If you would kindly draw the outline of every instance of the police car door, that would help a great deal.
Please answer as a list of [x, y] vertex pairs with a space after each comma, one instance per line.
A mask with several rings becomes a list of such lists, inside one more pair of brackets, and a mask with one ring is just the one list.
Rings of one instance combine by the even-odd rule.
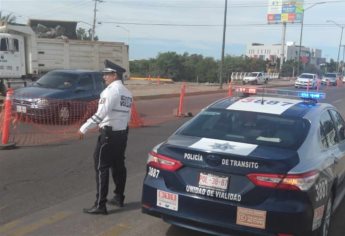
[[340, 114], [336, 111], [334, 110], [330, 110], [330, 113], [334, 122], [337, 133], [338, 144], [337, 147], [338, 147], [335, 151], [335, 162], [337, 163], [336, 168], [338, 169], [339, 175], [339, 179], [340, 191], [345, 191], [345, 124], [344, 120]]
[[331, 117], [330, 111], [324, 111], [320, 118], [321, 140], [322, 145], [325, 147], [323, 154], [324, 159], [332, 159], [333, 166], [332, 167], [333, 172], [332, 175], [334, 176], [333, 179], [337, 179], [336, 186], [336, 190], [335, 197], [340, 193], [343, 187], [342, 182], [344, 178], [344, 165], [342, 168], [343, 162], [342, 153], [339, 149], [339, 141], [338, 139], [335, 125]]

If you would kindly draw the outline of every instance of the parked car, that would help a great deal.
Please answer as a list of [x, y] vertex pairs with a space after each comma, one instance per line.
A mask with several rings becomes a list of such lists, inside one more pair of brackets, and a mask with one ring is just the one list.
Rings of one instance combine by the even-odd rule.
[[268, 79], [268, 78], [264, 72], [252, 72], [243, 77], [243, 84], [263, 84], [267, 83]]
[[14, 91], [12, 107], [15, 112], [22, 117], [29, 118], [36, 120], [43, 120], [51, 123], [72, 121], [83, 116], [87, 112], [91, 113], [97, 109], [97, 101], [101, 92], [104, 88], [104, 85], [101, 72], [85, 70], [53, 70], [44, 75], [38, 80], [30, 86], [17, 89]]
[[298, 76], [295, 82], [295, 88], [308, 88], [306, 87], [312, 88], [316, 88], [318, 84], [318, 81], [319, 79], [317, 74], [309, 73], [302, 73], [302, 74]]
[[[250, 91], [254, 96], [224, 98], [215, 102], [201, 111], [197, 116], [187, 122], [166, 140], [154, 147], [148, 155], [146, 175], [144, 179], [142, 194], [142, 212], [162, 219], [172, 224], [217, 235], [287, 235], [291, 236], [328, 235], [332, 214], [343, 200], [345, 189], [345, 121], [335, 107], [329, 104], [316, 102], [317, 98], [325, 97], [324, 93], [256, 88], [238, 88], [247, 96]], [[289, 99], [288, 95], [298, 96]], [[256, 93], [261, 90], [264, 94]]]
[[340, 76], [340, 74], [336, 73], [325, 73], [327, 74], [323, 75], [321, 83], [324, 85], [332, 85], [336, 86], [337, 84], [337, 80]]

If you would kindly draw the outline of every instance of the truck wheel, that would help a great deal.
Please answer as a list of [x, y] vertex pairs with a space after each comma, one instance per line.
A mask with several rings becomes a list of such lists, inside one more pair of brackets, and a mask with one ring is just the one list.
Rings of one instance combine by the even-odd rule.
[[330, 227], [331, 223], [331, 219], [333, 203], [333, 196], [331, 192], [329, 195], [329, 197], [327, 203], [325, 207], [324, 213], [321, 226], [320, 225], [319, 234], [317, 235], [322, 236], [328, 236], [329, 234]]

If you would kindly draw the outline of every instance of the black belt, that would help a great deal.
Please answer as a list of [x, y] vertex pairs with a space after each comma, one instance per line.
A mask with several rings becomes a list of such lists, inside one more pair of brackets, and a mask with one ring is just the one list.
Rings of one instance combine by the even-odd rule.
[[122, 130], [112, 130], [112, 127], [110, 126], [105, 126], [101, 128], [100, 127], [100, 132], [103, 133], [103, 132], [107, 134], [124, 134], [128, 132], [128, 129]]

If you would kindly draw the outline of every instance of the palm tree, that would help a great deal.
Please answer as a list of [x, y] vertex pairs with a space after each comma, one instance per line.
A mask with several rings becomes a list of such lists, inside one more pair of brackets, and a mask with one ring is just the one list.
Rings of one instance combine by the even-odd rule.
[[6, 15], [2, 14], [4, 13], [0, 11], [0, 22], [11, 23], [15, 23], [16, 19], [16, 15], [15, 17], [12, 13], [10, 13]]

